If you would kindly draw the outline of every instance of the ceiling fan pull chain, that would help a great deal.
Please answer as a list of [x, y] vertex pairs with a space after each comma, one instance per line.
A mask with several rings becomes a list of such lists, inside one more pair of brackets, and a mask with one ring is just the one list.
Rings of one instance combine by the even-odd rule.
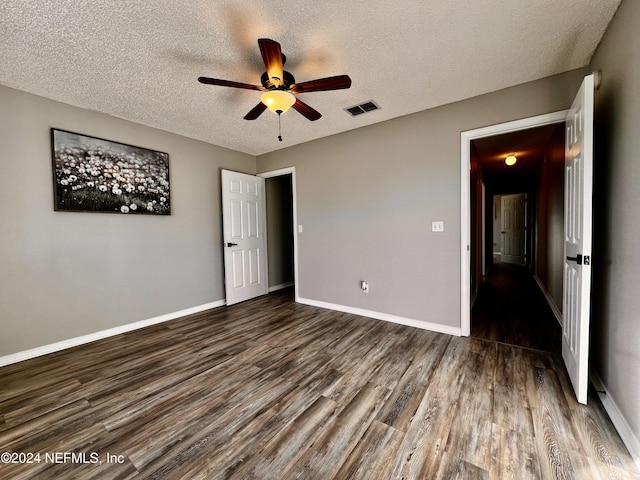
[[278, 123], [279, 131], [278, 140], [281, 141], [282, 141], [281, 130], [281, 111], [278, 111]]

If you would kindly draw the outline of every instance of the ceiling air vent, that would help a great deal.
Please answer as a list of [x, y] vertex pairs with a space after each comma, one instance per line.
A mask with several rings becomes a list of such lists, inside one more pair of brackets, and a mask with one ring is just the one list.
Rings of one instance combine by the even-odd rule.
[[344, 109], [348, 112], [353, 116], [355, 116], [375, 110], [380, 109], [380, 108], [375, 102], [371, 100], [358, 105], [346, 108]]

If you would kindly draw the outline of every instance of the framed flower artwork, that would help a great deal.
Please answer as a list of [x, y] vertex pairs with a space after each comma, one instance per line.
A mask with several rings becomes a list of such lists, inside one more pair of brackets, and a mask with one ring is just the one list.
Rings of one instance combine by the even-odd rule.
[[54, 211], [90, 212], [103, 212], [125, 214], [171, 215], [170, 198], [169, 157], [166, 153], [67, 131], [51, 128], [54, 193]]

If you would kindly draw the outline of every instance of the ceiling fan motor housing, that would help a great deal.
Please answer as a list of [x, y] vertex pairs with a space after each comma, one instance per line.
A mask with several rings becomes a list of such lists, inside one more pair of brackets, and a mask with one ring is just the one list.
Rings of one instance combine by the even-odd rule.
[[265, 88], [270, 89], [275, 89], [277, 88], [287, 90], [289, 89], [291, 85], [295, 83], [295, 78], [291, 73], [287, 71], [283, 71], [283, 77], [282, 81], [283, 85], [279, 86], [273, 83], [267, 72], [264, 72], [261, 77], [261, 83]]

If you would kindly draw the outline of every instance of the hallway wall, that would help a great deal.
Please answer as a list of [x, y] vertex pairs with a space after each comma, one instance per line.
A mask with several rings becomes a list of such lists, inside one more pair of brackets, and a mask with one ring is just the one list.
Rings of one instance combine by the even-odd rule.
[[562, 122], [555, 129], [544, 153], [540, 168], [539, 182], [536, 194], [535, 265], [535, 273], [546, 289], [558, 310], [562, 312], [563, 294], [564, 234], [564, 138], [565, 126]]
[[640, 232], [640, 164], [638, 157], [640, 150], [640, 34], [640, 2], [633, 0], [623, 0], [598, 48], [590, 66], [592, 70], [601, 69], [603, 78], [600, 90], [596, 91], [595, 100], [596, 126], [594, 180], [594, 229], [592, 311], [592, 365], [604, 382], [605, 386], [628, 425], [627, 439], [632, 437], [636, 462], [640, 465], [640, 297], [637, 290], [640, 271], [640, 257], [638, 253], [638, 240]]

